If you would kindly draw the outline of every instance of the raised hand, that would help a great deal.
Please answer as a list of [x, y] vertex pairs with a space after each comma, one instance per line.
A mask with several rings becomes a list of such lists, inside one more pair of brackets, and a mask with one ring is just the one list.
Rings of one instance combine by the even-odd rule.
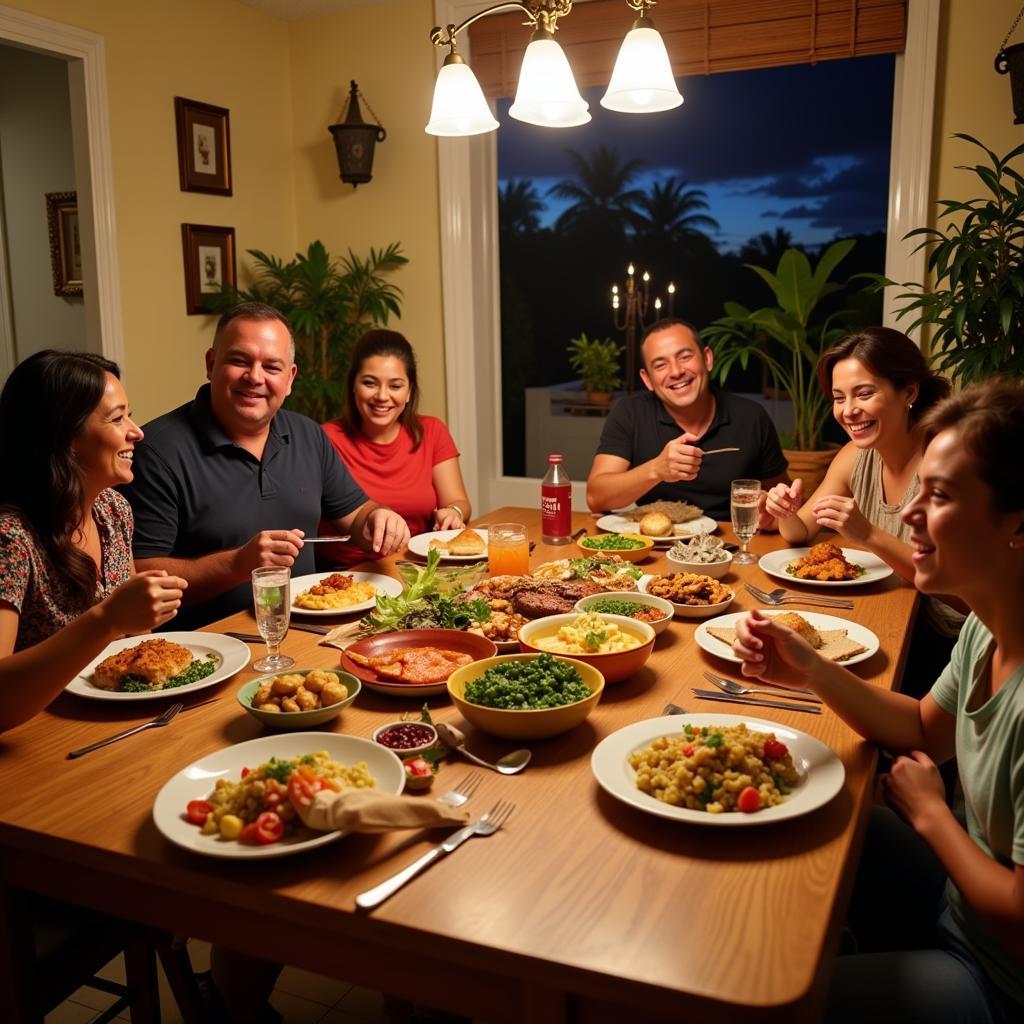
[[366, 535], [370, 539], [372, 551], [382, 557], [404, 549], [410, 540], [410, 531], [404, 519], [391, 509], [378, 507], [369, 514], [365, 527]]
[[259, 533], [237, 550], [237, 564], [240, 575], [247, 578], [253, 569], [264, 566], [291, 567], [302, 548], [303, 530], [268, 530]]
[[853, 497], [837, 495], [828, 495], [817, 499], [811, 508], [818, 525], [835, 531], [849, 540], [865, 542], [870, 534], [872, 526], [860, 510]]
[[654, 461], [655, 474], [664, 482], [690, 481], [696, 478], [701, 468], [703, 451], [692, 444], [698, 438], [694, 435], [686, 432], [667, 443]]
[[149, 632], [175, 616], [188, 583], [180, 577], [168, 575], [165, 570], [150, 570], [132, 576], [101, 602], [105, 614], [116, 631], [126, 635]]
[[778, 520], [795, 515], [803, 503], [803, 481], [799, 478], [789, 484], [781, 483], [777, 484], [768, 491], [765, 503], [765, 511]]

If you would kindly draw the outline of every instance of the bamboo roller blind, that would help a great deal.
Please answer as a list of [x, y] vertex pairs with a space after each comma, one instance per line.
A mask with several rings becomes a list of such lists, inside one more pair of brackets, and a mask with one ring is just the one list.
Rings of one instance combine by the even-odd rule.
[[[789, 65], [862, 55], [903, 52], [905, 45], [906, 0], [660, 0], [650, 14], [665, 42], [675, 76], [681, 76]], [[565, 50], [579, 86], [607, 85], [621, 42], [636, 16], [623, 0], [596, 0], [575, 4], [571, 13], [558, 21], [556, 38]], [[514, 96], [521, 61], [531, 33], [520, 11], [483, 18], [468, 29], [471, 41], [470, 64], [485, 94], [491, 98]]]

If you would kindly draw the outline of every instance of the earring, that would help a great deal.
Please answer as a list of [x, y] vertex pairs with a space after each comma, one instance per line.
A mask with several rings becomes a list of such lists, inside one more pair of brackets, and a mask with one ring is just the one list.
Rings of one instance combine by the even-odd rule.
[[907, 405], [907, 409], [910, 410], [913, 408], [913, 402], [909, 402]]

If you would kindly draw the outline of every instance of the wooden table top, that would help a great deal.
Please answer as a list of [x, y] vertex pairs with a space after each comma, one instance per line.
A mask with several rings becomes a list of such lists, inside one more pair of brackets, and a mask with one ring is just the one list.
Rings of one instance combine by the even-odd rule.
[[[669, 700], [693, 711], [741, 714], [741, 708], [698, 700], [690, 691], [705, 667], [735, 676], [735, 666], [706, 655], [692, 640], [698, 622], [678, 619], [658, 639], [651, 659], [635, 677], [609, 688], [588, 721], [563, 736], [532, 744], [533, 761], [520, 776], [487, 773], [469, 808], [480, 813], [501, 797], [517, 804], [507, 827], [491, 838], [471, 841], [369, 914], [355, 909], [353, 897], [415, 859], [444, 833], [355, 836], [295, 857], [257, 862], [219, 861], [176, 848], [158, 833], [150, 816], [154, 798], [167, 779], [199, 756], [266, 733], [234, 698], [240, 685], [256, 675], [248, 670], [191, 698], [192, 705], [216, 696], [216, 703], [182, 713], [168, 728], [148, 731], [71, 762], [67, 751], [154, 716], [165, 703], [114, 704], [64, 695], [36, 719], [0, 736], [2, 872], [6, 882], [370, 986], [491, 1021], [623, 1020], [642, 1011], [650, 1018], [676, 1019], [701, 1009], [730, 1014], [728, 1019], [816, 1019], [847, 900], [873, 784], [874, 750], [827, 709], [820, 717], [757, 707], [749, 713], [817, 736], [839, 755], [847, 771], [843, 790], [831, 803], [803, 817], [760, 827], [722, 829], [692, 826], [647, 815], [607, 796], [592, 777], [589, 760], [596, 743], [627, 724], [658, 716]], [[840, 614], [872, 629], [882, 650], [853, 670], [879, 686], [891, 687], [899, 675], [916, 593], [894, 577], [843, 591], [856, 607]], [[418, 708], [421, 702], [364, 692], [327, 730], [368, 738], [375, 726]], [[464, 729], [470, 749], [491, 760], [520, 744], [476, 733], [443, 695], [427, 699], [435, 718]], [[340, 653], [309, 633], [292, 630], [282, 647], [301, 666], [336, 667]], [[738, 591], [733, 611], [756, 606], [741, 582], [772, 583], [756, 565], [735, 568], [726, 581]], [[477, 522], [523, 521], [539, 541], [539, 512], [503, 508]], [[454, 757], [442, 766], [432, 791], [442, 793], [465, 775], [471, 766]], [[251, 613], [240, 613], [209, 628], [255, 632]], [[565, 556], [570, 549], [538, 545], [530, 564]], [[756, 554], [786, 546], [776, 535], [755, 537]], [[663, 553], [641, 564], [648, 573], [670, 570]], [[368, 566], [394, 575], [393, 558]], [[577, 512], [574, 525], [593, 527], [593, 516]]]

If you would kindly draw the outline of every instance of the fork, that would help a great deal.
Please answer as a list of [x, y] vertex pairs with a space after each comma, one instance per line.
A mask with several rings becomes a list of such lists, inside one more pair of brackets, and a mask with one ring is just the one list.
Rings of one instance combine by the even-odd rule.
[[453, 808], [459, 807], [465, 804], [475, 792], [482, 778], [482, 774], [478, 772], [472, 772], [451, 790], [437, 797], [437, 801]]
[[411, 864], [377, 886], [358, 895], [355, 900], [357, 907], [372, 908], [383, 902], [406, 883], [439, 858], [455, 850], [472, 836], [491, 836], [505, 824], [515, 808], [514, 804], [500, 800], [479, 819], [456, 832], [443, 842], [433, 847]]
[[703, 675], [707, 680], [728, 694], [739, 695], [764, 694], [773, 697], [786, 697], [791, 699], [802, 700], [820, 704], [821, 700], [811, 690], [796, 688], [763, 688], [744, 685], [728, 678], [720, 677], [709, 671], [704, 671]]
[[107, 738], [70, 752], [66, 757], [73, 759], [105, 746], [151, 727], [161, 727], [169, 724], [178, 713], [182, 710], [184, 705], [179, 702], [171, 705], [160, 715], [150, 721], [115, 734]]
[[749, 583], [744, 583], [746, 590], [758, 600], [772, 607], [776, 607], [788, 604], [807, 604], [833, 608], [852, 609], [854, 606], [852, 601], [847, 599], [830, 598], [816, 595], [810, 596], [788, 592], [781, 588], [767, 592]]

